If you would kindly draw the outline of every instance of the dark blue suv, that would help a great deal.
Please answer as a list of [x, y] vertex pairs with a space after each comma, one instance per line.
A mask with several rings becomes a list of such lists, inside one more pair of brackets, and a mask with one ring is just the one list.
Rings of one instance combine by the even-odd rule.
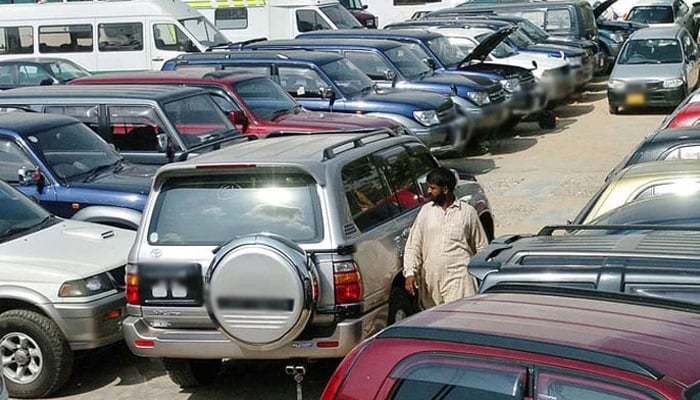
[[270, 76], [307, 109], [319, 111], [334, 111], [383, 117], [391, 119], [403, 125], [409, 133], [419, 138], [436, 154], [461, 150], [464, 146], [469, 133], [467, 118], [460, 115], [453, 101], [445, 95], [420, 91], [378, 90], [373, 81], [352, 63], [338, 53], [295, 51], [239, 51], [184, 54], [164, 63], [162, 70], [176, 70], [190, 68], [230, 71], [240, 71], [264, 74]]
[[12, 184], [28, 196], [33, 198], [50, 212], [61, 217], [100, 223], [136, 230], [140, 221], [141, 213], [147, 198], [155, 168], [150, 166], [135, 166], [125, 162], [120, 154], [88, 127], [76, 119], [67, 116], [16, 111], [0, 114], [0, 179]]

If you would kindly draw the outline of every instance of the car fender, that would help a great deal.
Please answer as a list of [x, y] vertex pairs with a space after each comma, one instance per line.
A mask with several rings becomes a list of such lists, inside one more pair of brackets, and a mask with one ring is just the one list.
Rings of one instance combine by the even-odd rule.
[[73, 215], [72, 219], [89, 222], [100, 223], [113, 226], [136, 230], [140, 224], [142, 213], [139, 211], [127, 208], [106, 206], [90, 206], [81, 210]]
[[390, 119], [395, 121], [399, 123], [407, 128], [411, 130], [425, 128], [414, 120], [398, 114], [377, 112], [375, 113], [369, 113], [363, 114], [368, 116], [379, 117]]
[[32, 289], [26, 287], [10, 285], [2, 285], [0, 288], [0, 309], [4, 310], [3, 303], [10, 301], [17, 301], [26, 303], [38, 309], [57, 324], [65, 335], [66, 331], [66, 323], [54, 307], [52, 302], [44, 295]]

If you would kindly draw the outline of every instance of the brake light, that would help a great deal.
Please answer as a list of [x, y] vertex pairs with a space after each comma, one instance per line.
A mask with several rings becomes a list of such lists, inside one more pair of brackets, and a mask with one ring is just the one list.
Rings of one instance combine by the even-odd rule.
[[140, 305], [139, 288], [139, 281], [137, 272], [138, 272], [136, 264], [132, 264], [128, 263], [126, 267], [126, 300], [127, 304], [134, 305]]
[[321, 400], [332, 400], [337, 398], [340, 393], [341, 386], [345, 380], [349, 373], [351, 368], [359, 357], [361, 352], [367, 347], [369, 340], [358, 345], [348, 353], [339, 365], [328, 382], [321, 396]]
[[338, 262], [334, 264], [334, 276], [335, 296], [336, 304], [347, 304], [360, 302], [363, 297], [363, 287], [360, 272], [358, 266], [353, 262]]

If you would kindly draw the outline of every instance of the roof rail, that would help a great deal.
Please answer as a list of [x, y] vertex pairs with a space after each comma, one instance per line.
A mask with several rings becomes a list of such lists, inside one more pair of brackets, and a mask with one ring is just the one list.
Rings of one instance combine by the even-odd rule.
[[[387, 138], [395, 137], [399, 134], [388, 128], [380, 128], [378, 129], [371, 129], [371, 133], [366, 133], [357, 137], [339, 142], [328, 147], [323, 150], [323, 157], [322, 161], [326, 161], [332, 159], [339, 153], [350, 150], [348, 149], [337, 152], [335, 151], [337, 148], [352, 144], [352, 149], [362, 147], [366, 144], [362, 140], [381, 135], [386, 135]], [[352, 133], [350, 132], [342, 132], [345, 133]]]
[[247, 45], [254, 43], [269, 40], [265, 37], [259, 37], [243, 41], [235, 42], [230, 42], [223, 44], [209, 47], [206, 51], [209, 52], [215, 49], [239, 50], [240, 50]]
[[584, 230], [588, 231], [595, 230], [640, 231], [650, 230], [657, 231], [693, 231], [700, 232], [700, 226], [679, 226], [657, 225], [627, 224], [605, 225], [579, 224], [570, 224], [566, 225], [548, 225], [542, 228], [537, 234], [537, 236], [551, 236], [556, 231], [569, 231]]
[[347, 134], [375, 132], [379, 129], [389, 129], [387, 128], [360, 128], [356, 129], [341, 129], [335, 130], [313, 131], [280, 130], [269, 133], [265, 138], [271, 138], [289, 136], [309, 135], [328, 134]]

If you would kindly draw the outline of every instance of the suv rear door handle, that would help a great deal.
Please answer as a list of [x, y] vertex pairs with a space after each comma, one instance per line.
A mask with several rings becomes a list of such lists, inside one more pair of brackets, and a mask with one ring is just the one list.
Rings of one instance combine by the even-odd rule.
[[164, 58], [160, 57], [156, 57], [151, 59], [153, 60], [151, 61], [161, 62], [159, 61], [164, 61]]

